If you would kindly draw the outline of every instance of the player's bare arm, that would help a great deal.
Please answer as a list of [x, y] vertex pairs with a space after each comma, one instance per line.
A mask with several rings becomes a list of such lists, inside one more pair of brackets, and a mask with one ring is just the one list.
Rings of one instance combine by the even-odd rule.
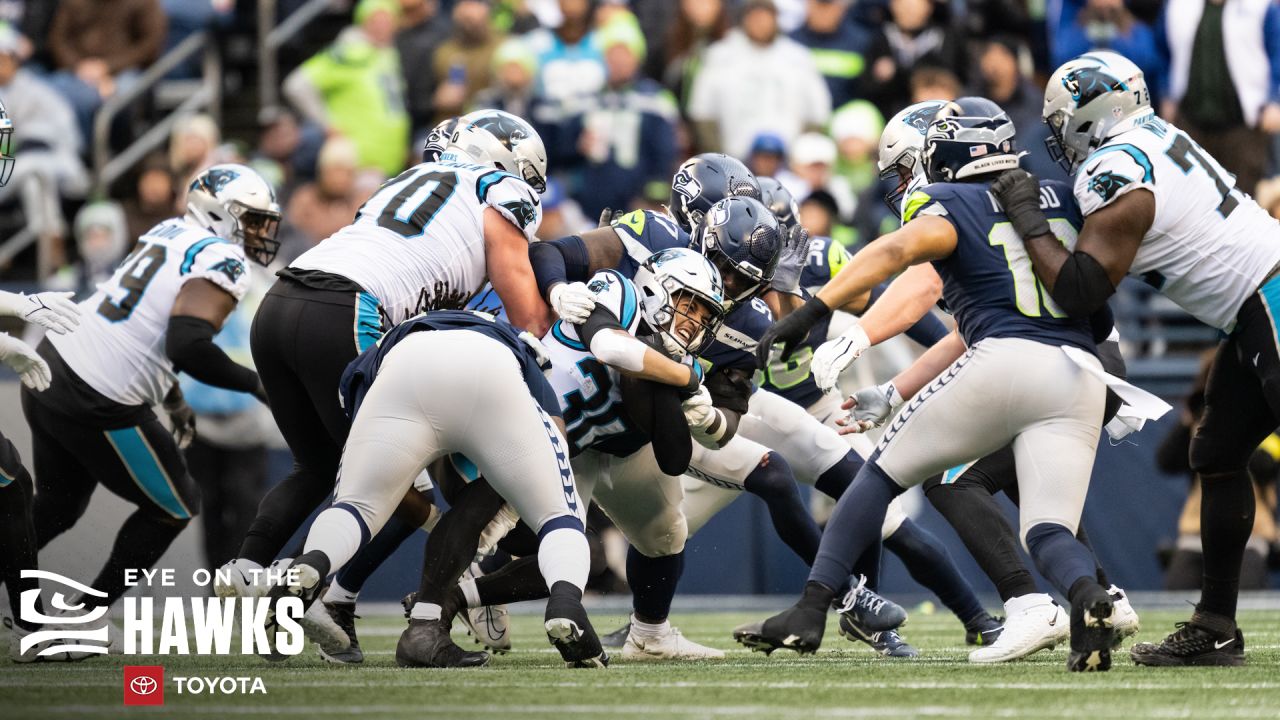
[[533, 269], [529, 261], [528, 242], [521, 231], [494, 209], [486, 208], [484, 214], [485, 252], [487, 272], [491, 283], [501, 299], [513, 326], [525, 329], [538, 336], [545, 334], [552, 321], [550, 309], [539, 295]]

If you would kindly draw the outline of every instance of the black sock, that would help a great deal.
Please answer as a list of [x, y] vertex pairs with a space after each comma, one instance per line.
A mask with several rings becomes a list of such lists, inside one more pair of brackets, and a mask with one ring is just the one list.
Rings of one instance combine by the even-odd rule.
[[478, 480], [465, 486], [455, 497], [451, 508], [441, 518], [427, 539], [424, 553], [423, 570], [417, 601], [424, 603], [442, 605], [447, 594], [456, 584], [463, 571], [470, 565], [477, 551], [480, 534], [497, 513], [504, 501], [484, 480]]
[[316, 570], [319, 576], [319, 585], [323, 586], [331, 568], [331, 562], [329, 557], [321, 551], [314, 550], [309, 552], [303, 553], [294, 558], [293, 564], [298, 565], [306, 565]]
[[[879, 586], [879, 580], [882, 563], [881, 543], [876, 543], [865, 550], [852, 565], [852, 581], [856, 583], [858, 577], [865, 578], [865, 587], [875, 591]], [[849, 588], [835, 588], [839, 590], [846, 590]]]
[[416, 532], [420, 528], [394, 514], [380, 531], [370, 539], [337, 574], [336, 580], [342, 588], [357, 594], [371, 575], [399, 548], [401, 544]]
[[632, 589], [634, 611], [638, 620], [647, 623], [661, 623], [668, 617], [678, 582], [683, 570], [684, 552], [653, 558], [645, 556], [633, 547], [629, 547], [626, 562], [628, 581]]
[[548, 591], [538, 566], [536, 554], [514, 560], [492, 574], [488, 574], [476, 580], [476, 586], [481, 605], [486, 606], [547, 598]]
[[1076, 537], [1093, 554], [1095, 563], [1095, 575], [1098, 583], [1105, 588], [1109, 588], [1111, 584], [1109, 580], [1108, 575], [1102, 566], [1096, 551], [1092, 545], [1084, 528], [1083, 517], [1077, 531]]
[[[17, 624], [27, 630], [35, 630], [37, 626], [21, 620], [19, 611], [21, 594], [27, 590], [39, 590], [39, 581], [35, 578], [21, 578], [21, 571], [38, 569], [38, 560], [32, 508], [33, 486], [31, 476], [20, 463], [14, 462], [11, 467], [0, 465], [13, 479], [0, 487], [0, 550], [0, 581], [5, 587], [9, 598], [10, 610]], [[37, 610], [43, 613], [41, 600], [37, 594], [36, 601]]]
[[1086, 578], [1096, 586], [1095, 567], [1092, 555], [1065, 526], [1054, 523], [1039, 523], [1028, 530], [1026, 540], [1032, 558], [1041, 574], [1064, 596], [1068, 596], [1079, 579]]
[[854, 479], [865, 462], [854, 451], [850, 450], [842, 459], [822, 473], [816, 481], [814, 487], [830, 497], [838, 500]]
[[985, 617], [986, 613], [971, 586], [954, 565], [941, 540], [907, 518], [891, 536], [884, 540], [884, 546], [902, 560], [912, 578], [929, 589], [966, 625], [977, 619]]
[[838, 502], [824, 532], [808, 579], [830, 588], [840, 588], [848, 579], [855, 561], [868, 549], [878, 544], [886, 510], [889, 503], [904, 490], [873, 462], [865, 465]]
[[819, 544], [821, 533], [800, 496], [798, 489], [789, 465], [783, 457], [775, 452], [770, 452], [762, 463], [753, 470], [744, 481], [746, 491], [762, 499], [767, 505], [775, 531], [781, 540], [799, 556], [807, 565], [811, 565]]
[[84, 598], [96, 605], [112, 605], [127, 589], [125, 582], [125, 570], [130, 569], [149, 569], [158, 561], [172, 542], [187, 525], [188, 519], [161, 518], [152, 510], [139, 509], [127, 518], [118, 534], [107, 562], [91, 586], [107, 594], [106, 598]]
[[1231, 618], [1235, 617], [1238, 596], [1240, 571], [1246, 546], [1253, 527], [1256, 505], [1252, 483], [1246, 470], [1231, 472], [1200, 475], [1202, 496], [1200, 516], [1204, 574], [1201, 598], [1196, 610]]

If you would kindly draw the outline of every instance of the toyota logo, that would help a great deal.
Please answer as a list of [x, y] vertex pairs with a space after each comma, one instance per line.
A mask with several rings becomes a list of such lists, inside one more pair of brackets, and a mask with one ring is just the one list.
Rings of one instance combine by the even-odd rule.
[[158, 688], [158, 684], [155, 679], [150, 677], [141, 676], [133, 678], [130, 682], [130, 689], [135, 693], [142, 695], [150, 695], [156, 692]]

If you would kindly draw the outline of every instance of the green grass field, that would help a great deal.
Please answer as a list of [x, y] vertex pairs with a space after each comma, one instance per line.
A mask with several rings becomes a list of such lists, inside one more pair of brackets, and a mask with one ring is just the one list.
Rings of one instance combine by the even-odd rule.
[[[565, 670], [541, 633], [538, 616], [514, 616], [515, 651], [474, 670], [404, 670], [394, 666], [393, 649], [403, 621], [391, 617], [363, 619], [360, 626], [367, 659], [362, 667], [331, 667], [310, 653], [276, 666], [251, 657], [130, 658], [130, 664], [162, 664], [166, 670], [165, 707], [122, 707], [122, 658], [100, 658], [76, 664], [10, 665], [0, 670], [0, 718], [184, 717], [335, 716], [417, 718], [708, 718], [984, 717], [1035, 718], [1280, 718], [1280, 611], [1241, 613], [1250, 660], [1246, 668], [1160, 670], [1133, 666], [1124, 650], [1115, 655], [1115, 668], [1107, 674], [1077, 675], [1064, 671], [1065, 649], [1041, 653], [1018, 663], [993, 666], [968, 665], [960, 626], [948, 615], [915, 613], [903, 634], [924, 652], [919, 660], [886, 660], [837, 636], [833, 620], [822, 652], [803, 658], [781, 651], [770, 657], [740, 649], [730, 638], [730, 628], [760, 615], [739, 613], [683, 613], [672, 618], [691, 638], [729, 651], [726, 661], [697, 664], [628, 664], [617, 660], [605, 671]], [[262, 677], [267, 695], [178, 695], [172, 677], [199, 675]], [[1142, 638], [1158, 638], [1187, 612], [1144, 612]], [[618, 613], [596, 613], [602, 632], [624, 619]], [[461, 643], [470, 648], [470, 640], [455, 629]]]

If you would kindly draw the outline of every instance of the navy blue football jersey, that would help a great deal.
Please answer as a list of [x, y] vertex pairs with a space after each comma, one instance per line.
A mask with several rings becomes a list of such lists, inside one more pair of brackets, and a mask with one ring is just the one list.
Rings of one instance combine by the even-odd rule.
[[775, 320], [765, 301], [755, 297], [749, 302], [737, 304], [728, 314], [714, 341], [699, 356], [706, 370], [738, 368], [754, 371], [756, 366], [754, 350], [758, 342]]
[[506, 322], [469, 311], [453, 310], [427, 312], [404, 321], [388, 332], [374, 345], [369, 347], [347, 366], [341, 378], [339, 390], [343, 407], [349, 418], [354, 418], [362, 401], [373, 383], [383, 360], [390, 349], [413, 332], [439, 330], [470, 330], [494, 338], [509, 348], [520, 366], [522, 375], [531, 395], [548, 414], [558, 417], [562, 415], [557, 397], [546, 377], [533, 349], [519, 338], [519, 332]]
[[621, 260], [614, 269], [627, 278], [633, 278], [640, 265], [649, 255], [662, 250], [674, 248], [686, 248], [690, 246], [690, 235], [679, 227], [672, 218], [664, 214], [649, 210], [636, 210], [617, 219], [612, 224], [624, 246], [624, 252]]
[[[1029, 339], [1053, 345], [1069, 345], [1096, 352], [1088, 320], [1069, 319], [1037, 279], [1022, 241], [984, 182], [965, 183], [934, 183], [912, 191], [904, 203], [904, 222], [926, 215], [940, 216], [952, 223], [957, 233], [957, 249], [947, 258], [932, 262], [944, 283], [943, 299], [956, 320], [963, 339], [969, 347], [988, 337], [1009, 337]], [[1069, 247], [1074, 247], [1083, 219], [1070, 187], [1058, 181], [1041, 181], [1041, 206], [1055, 235]]]

